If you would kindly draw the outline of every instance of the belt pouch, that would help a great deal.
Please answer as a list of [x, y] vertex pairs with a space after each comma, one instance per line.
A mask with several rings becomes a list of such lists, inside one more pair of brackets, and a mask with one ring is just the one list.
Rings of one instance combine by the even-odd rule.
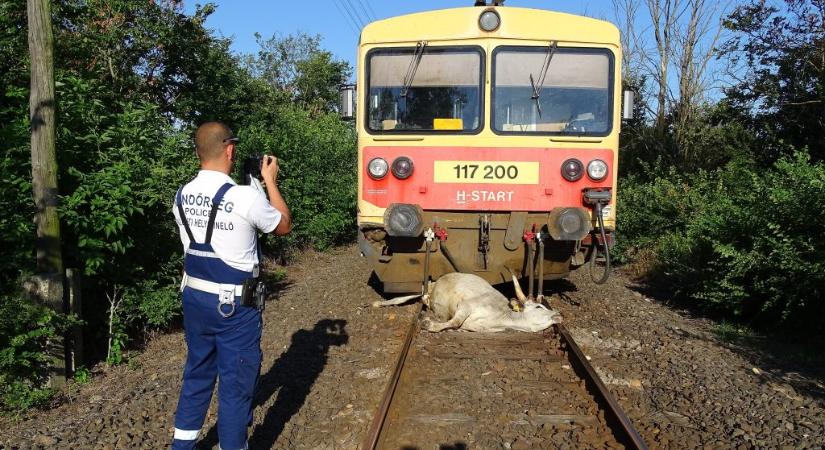
[[252, 307], [256, 307], [256, 302], [254, 296], [258, 281], [258, 278], [247, 278], [243, 284], [242, 292], [240, 302], [241, 306]]

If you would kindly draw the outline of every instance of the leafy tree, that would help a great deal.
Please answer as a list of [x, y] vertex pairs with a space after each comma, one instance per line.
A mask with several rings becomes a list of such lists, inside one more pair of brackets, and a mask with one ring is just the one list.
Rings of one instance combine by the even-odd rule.
[[[287, 85], [277, 85], [245, 65], [251, 60], [230, 53], [230, 40], [216, 37], [203, 24], [215, 6], [207, 4], [191, 15], [183, 14], [180, 2], [133, 0], [69, 0], [53, 3], [56, 61], [57, 138], [63, 250], [67, 267], [82, 268], [87, 339], [85, 347], [99, 357], [110, 349], [109, 362], [123, 361], [123, 351], [147, 330], [169, 327], [180, 314], [178, 290], [182, 251], [171, 212], [173, 192], [196, 172], [197, 164], [191, 140], [193, 128], [205, 120], [226, 120], [242, 138], [241, 150], [246, 153], [272, 152], [282, 159], [282, 190], [298, 223], [290, 240], [275, 240], [269, 249], [284, 253], [303, 246], [327, 247], [353, 238], [355, 208], [355, 137], [352, 127], [332, 115], [339, 82], [349, 74], [349, 67], [320, 48], [319, 40], [299, 33], [293, 42], [307, 51], [289, 61], [295, 73]], [[41, 389], [44, 340], [61, 332], [68, 319], [33, 306], [21, 312], [20, 280], [34, 268], [28, 109], [28, 66], [26, 34], [25, 0], [10, 0], [0, 4], [0, 209], [16, 212], [0, 216], [0, 249], [0, 316], [15, 319], [0, 322], [0, 409], [32, 406], [49, 397], [50, 391]]]
[[278, 157], [281, 168], [279, 179], [281, 190], [292, 211], [295, 227], [289, 237], [276, 239], [279, 245], [273, 249], [279, 254], [297, 248], [312, 247], [322, 249], [353, 240], [355, 231], [356, 173], [355, 133], [350, 124], [342, 122], [336, 113], [324, 113], [312, 119], [313, 113], [290, 104], [279, 107], [274, 121], [259, 123], [239, 131], [241, 155], [259, 152], [271, 153]]
[[736, 8], [726, 21], [725, 26], [736, 34], [723, 45], [724, 53], [740, 70], [741, 81], [726, 92], [731, 105], [746, 113], [755, 112], [749, 127], [762, 141], [766, 157], [772, 160], [795, 149], [808, 148], [815, 161], [825, 159], [825, 0], [785, 0], [777, 5], [757, 0], [751, 0]]
[[[28, 117], [28, 54], [26, 32], [26, 1], [14, 0], [0, 3], [0, 175], [0, 207], [4, 211], [12, 211], [16, 213], [0, 215], [0, 226], [4, 232], [0, 234], [0, 246], [3, 250], [0, 260], [0, 286], [8, 286], [24, 274], [32, 273], [34, 269], [34, 228], [31, 219], [34, 215], [34, 207], [31, 201], [31, 172], [29, 142], [30, 133]], [[9, 249], [22, 248], [26, 251], [8, 251]]]
[[244, 57], [245, 65], [251, 73], [283, 93], [291, 101], [314, 114], [336, 111], [339, 86], [348, 79], [352, 70], [346, 61], [333, 59], [332, 54], [320, 48], [321, 39], [320, 35], [312, 36], [300, 32], [283, 38], [277, 34], [266, 40], [256, 32], [256, 39], [260, 47], [257, 55], [248, 55]]

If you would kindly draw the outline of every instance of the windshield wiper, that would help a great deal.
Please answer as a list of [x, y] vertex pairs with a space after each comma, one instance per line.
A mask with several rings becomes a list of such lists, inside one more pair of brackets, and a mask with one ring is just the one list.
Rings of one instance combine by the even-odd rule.
[[412, 58], [410, 61], [407, 71], [404, 77], [403, 84], [400, 94], [400, 97], [406, 98], [408, 91], [412, 84], [423, 55], [425, 48], [429, 42], [426, 41], [419, 41], [416, 46], [416, 48]]
[[550, 41], [544, 61], [538, 79], [538, 83], [537, 85], [531, 72], [529, 76], [533, 93], [532, 92], [531, 98], [535, 101], [539, 116], [540, 118], [542, 114], [540, 103], [540, 92], [543, 85], [551, 62], [557, 48], [557, 41]]

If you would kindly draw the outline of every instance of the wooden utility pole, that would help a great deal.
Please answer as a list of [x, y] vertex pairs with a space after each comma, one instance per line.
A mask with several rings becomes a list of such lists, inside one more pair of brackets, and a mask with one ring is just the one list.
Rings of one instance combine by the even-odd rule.
[[[32, 187], [36, 210], [34, 219], [37, 234], [36, 245], [37, 274], [33, 279], [34, 297], [58, 312], [64, 312], [64, 281], [59, 219], [57, 214], [58, 196], [55, 139], [55, 87], [53, 63], [53, 37], [49, 0], [27, 0], [28, 28], [28, 40], [31, 69], [30, 100]], [[57, 386], [65, 382], [66, 356], [63, 338], [59, 338], [49, 343], [49, 351], [54, 361], [51, 373], [52, 386]]]

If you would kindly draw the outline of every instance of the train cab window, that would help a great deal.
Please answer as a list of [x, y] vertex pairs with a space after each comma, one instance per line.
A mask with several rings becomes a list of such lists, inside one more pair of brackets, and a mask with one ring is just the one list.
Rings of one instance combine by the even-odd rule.
[[371, 50], [367, 58], [368, 85], [367, 94], [367, 128], [371, 133], [475, 133], [482, 128], [482, 78], [484, 60], [482, 50], [476, 47], [433, 47], [423, 43], [415, 47]]
[[499, 47], [493, 53], [493, 93], [492, 118], [494, 132], [501, 134], [536, 134], [590, 136], [605, 136], [610, 133], [612, 126], [612, 115], [613, 55], [605, 49], [559, 48], [554, 42], [545, 47]]

